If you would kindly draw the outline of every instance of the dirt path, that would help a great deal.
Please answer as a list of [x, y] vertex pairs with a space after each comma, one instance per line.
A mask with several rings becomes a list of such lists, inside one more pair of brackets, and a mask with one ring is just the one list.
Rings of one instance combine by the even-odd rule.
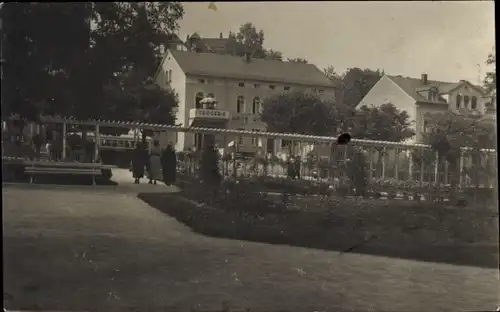
[[125, 192], [112, 191], [108, 188], [9, 187], [3, 189], [4, 237], [4, 291], [15, 298], [6, 307], [14, 309], [24, 308], [91, 310], [128, 310], [133, 307], [155, 311], [164, 310], [189, 311], [189, 307], [210, 308], [220, 307], [223, 301], [229, 301], [234, 308], [251, 308], [255, 311], [284, 309], [291, 311], [336, 311], [340, 310], [375, 311], [428, 311], [493, 310], [499, 301], [499, 283], [497, 270], [421, 262], [299, 248], [211, 238], [195, 234], [182, 225], [136, 198], [132, 190]]

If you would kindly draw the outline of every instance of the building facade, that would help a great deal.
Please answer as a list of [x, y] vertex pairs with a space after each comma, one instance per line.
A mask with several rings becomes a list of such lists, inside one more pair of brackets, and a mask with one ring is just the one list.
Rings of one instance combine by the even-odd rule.
[[398, 76], [394, 76], [384, 75], [367, 94], [357, 106], [379, 106], [390, 103], [394, 105], [399, 109], [404, 110], [408, 113], [412, 122], [416, 135], [411, 141], [419, 143], [423, 141], [423, 133], [425, 133], [428, 123], [426, 119], [429, 114], [442, 113], [447, 111], [451, 111], [481, 118], [494, 120], [496, 117], [495, 101], [490, 96], [486, 95], [483, 89], [464, 80], [456, 82], [444, 82], [429, 80], [427, 74], [422, 74], [420, 79]]
[[[260, 114], [264, 100], [274, 94], [299, 90], [314, 90], [322, 96], [334, 99], [335, 93], [335, 88], [327, 77], [316, 67], [310, 64], [289, 63], [271, 60], [244, 58], [228, 55], [212, 53], [200, 53], [172, 50], [168, 50], [155, 77], [155, 83], [164, 88], [172, 88], [177, 92], [179, 100], [179, 106], [176, 112], [177, 124], [188, 126], [223, 127], [234, 129], [264, 131], [267, 126], [260, 121]], [[226, 142], [216, 141], [221, 146], [237, 143], [240, 151], [251, 153], [260, 149], [269, 152], [278, 152], [281, 148], [281, 142], [251, 138], [226, 138]], [[188, 133], [179, 133], [175, 139], [177, 151], [201, 147], [199, 135]], [[207, 97], [215, 99], [217, 103], [215, 110], [210, 110], [203, 106], [202, 100]]]

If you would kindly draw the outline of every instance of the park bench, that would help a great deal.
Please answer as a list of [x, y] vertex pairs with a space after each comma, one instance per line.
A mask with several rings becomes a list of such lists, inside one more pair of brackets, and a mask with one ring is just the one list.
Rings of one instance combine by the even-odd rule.
[[100, 176], [102, 174], [101, 169], [97, 168], [78, 168], [58, 167], [36, 166], [29, 166], [25, 168], [25, 173], [30, 176], [30, 183], [34, 183], [34, 176], [43, 174], [48, 175], [88, 175], [92, 177], [92, 184], [94, 185], [96, 184], [95, 180], [96, 176]]

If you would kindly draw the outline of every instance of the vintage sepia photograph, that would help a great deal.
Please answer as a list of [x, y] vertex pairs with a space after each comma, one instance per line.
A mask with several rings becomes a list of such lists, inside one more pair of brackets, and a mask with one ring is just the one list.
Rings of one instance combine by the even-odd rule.
[[114, 312], [131, 311], [191, 312], [482, 311], [500, 311], [499, 228], [496, 88], [495, 1], [267, 1], [255, 2], [0, 2], [1, 73], [3, 274], [3, 312]]

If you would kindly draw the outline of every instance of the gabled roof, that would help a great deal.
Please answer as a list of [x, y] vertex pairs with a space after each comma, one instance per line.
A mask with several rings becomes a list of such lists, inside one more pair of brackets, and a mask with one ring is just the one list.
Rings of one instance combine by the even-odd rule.
[[427, 89], [434, 87], [438, 90], [439, 94], [447, 94], [457, 88], [463, 85], [463, 84], [467, 84], [484, 94], [484, 90], [480, 87], [463, 80], [458, 82], [447, 82], [428, 80], [426, 85], [422, 83], [421, 79], [400, 76], [396, 76], [386, 75], [388, 77], [409, 95], [415, 99], [415, 101], [422, 101], [429, 102], [427, 98], [422, 94], [419, 93], [420, 90]]
[[284, 62], [272, 60], [260, 59], [253, 59], [249, 62], [245, 61], [242, 57], [212, 53], [201, 53], [170, 50], [166, 52], [173, 56], [181, 68], [186, 74], [215, 77], [251, 80], [257, 80], [281, 83], [299, 84], [303, 85], [314, 86], [335, 87], [332, 83], [315, 65], [309, 64]]

